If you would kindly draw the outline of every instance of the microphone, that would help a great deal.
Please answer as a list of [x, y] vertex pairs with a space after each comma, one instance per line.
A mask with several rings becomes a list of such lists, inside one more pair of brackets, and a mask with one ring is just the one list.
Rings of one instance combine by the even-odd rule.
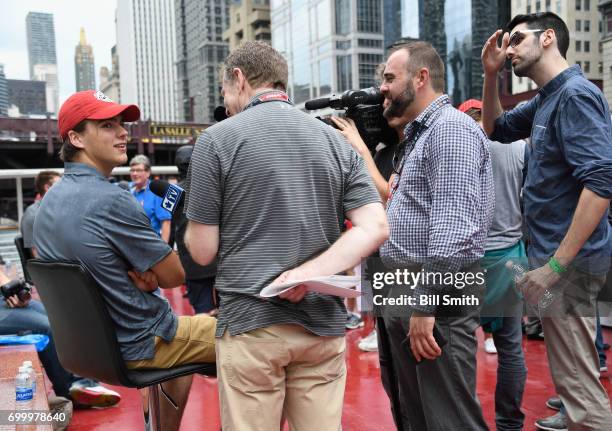
[[163, 198], [162, 207], [167, 210], [172, 214], [176, 213], [177, 208], [182, 207], [185, 194], [185, 190], [178, 186], [179, 185], [172, 184], [162, 180], [151, 180], [149, 186], [150, 191], [159, 197]]
[[226, 106], [219, 106], [215, 108], [214, 113], [214, 117], [215, 121], [219, 122], [224, 120], [228, 118], [227, 111], [225, 107]]
[[316, 110], [325, 108], [330, 106], [330, 98], [326, 97], [328, 98], [320, 98], [305, 102], [305, 109], [310, 110]]

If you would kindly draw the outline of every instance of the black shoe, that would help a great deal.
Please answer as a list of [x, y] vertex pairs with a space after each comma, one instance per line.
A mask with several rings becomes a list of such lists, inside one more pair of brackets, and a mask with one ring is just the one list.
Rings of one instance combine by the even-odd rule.
[[541, 430], [550, 431], [567, 431], [567, 420], [566, 416], [560, 413], [555, 414], [555, 415], [542, 419], [537, 420], [535, 423], [536, 428]]
[[560, 410], [563, 404], [560, 398], [556, 396], [549, 398], [546, 402], [546, 406], [550, 408], [551, 409], [558, 411]]
[[544, 340], [544, 334], [542, 330], [541, 332], [537, 333], [529, 333], [526, 335], [528, 339], [533, 340]]

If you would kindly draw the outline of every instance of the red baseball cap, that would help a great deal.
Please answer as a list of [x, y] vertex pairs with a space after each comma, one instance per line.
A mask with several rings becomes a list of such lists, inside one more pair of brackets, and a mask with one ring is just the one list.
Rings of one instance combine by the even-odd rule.
[[480, 100], [474, 99], [468, 99], [461, 104], [459, 105], [458, 110], [465, 113], [466, 112], [470, 109], [475, 109], [482, 110], [482, 103]]
[[92, 90], [88, 90], [75, 93], [68, 98], [63, 104], [58, 115], [58, 126], [60, 135], [62, 139], [66, 138], [69, 131], [75, 127], [83, 120], [102, 120], [112, 118], [118, 115], [122, 115], [122, 120], [128, 122], [137, 121], [140, 116], [140, 111], [137, 105], [122, 105], [114, 102], [100, 91]]

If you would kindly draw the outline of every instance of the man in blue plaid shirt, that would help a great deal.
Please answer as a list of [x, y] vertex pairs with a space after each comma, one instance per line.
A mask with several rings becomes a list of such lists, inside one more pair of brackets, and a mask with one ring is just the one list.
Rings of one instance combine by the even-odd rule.
[[[407, 306], [387, 307], [385, 323], [390, 339], [400, 389], [402, 416], [411, 429], [433, 431], [455, 429], [488, 430], [476, 393], [476, 359], [477, 341], [474, 333], [479, 323], [480, 304], [485, 289], [484, 281], [478, 282], [478, 261], [484, 254], [484, 245], [492, 218], [494, 203], [494, 186], [487, 138], [476, 122], [452, 107], [448, 96], [444, 94], [444, 65], [435, 49], [427, 42], [412, 42], [398, 47], [387, 60], [381, 91], [385, 96], [384, 114], [390, 125], [406, 123], [404, 139], [398, 148], [387, 211], [391, 234], [379, 251], [387, 268], [407, 270], [421, 278], [409, 288], [398, 285], [393, 289], [413, 297]], [[465, 296], [474, 299], [445, 307], [444, 298], [460, 299]]]

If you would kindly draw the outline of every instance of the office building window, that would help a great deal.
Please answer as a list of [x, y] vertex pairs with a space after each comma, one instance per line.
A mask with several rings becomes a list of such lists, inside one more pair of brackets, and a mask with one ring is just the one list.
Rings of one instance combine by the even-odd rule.
[[589, 32], [590, 30], [590, 20], [585, 20], [584, 23], [584, 30], [585, 32]]
[[383, 60], [383, 56], [379, 54], [359, 54], [358, 58], [359, 62], [358, 66], [359, 72], [359, 88], [365, 88], [370, 87], [376, 85], [375, 75], [377, 67]]
[[350, 54], [345, 56], [337, 56], [337, 77], [338, 91], [341, 92], [351, 89], [352, 85], [352, 64]]
[[581, 52], [582, 50], [582, 42], [580, 40], [576, 40], [575, 43], [575, 51], [577, 52]]
[[589, 61], [585, 61], [584, 64], [584, 73], [590, 73], [590, 63]]
[[368, 39], [358, 39], [358, 46], [360, 47], [373, 48], [382, 48], [383, 41], [382, 40]]
[[575, 3], [575, 10], [580, 11], [581, 9], [581, 0], [576, 0]]
[[550, 12], [551, 10], [551, 0], [546, 0], [546, 11]]
[[350, 0], [336, 0], [336, 33], [340, 35], [345, 35], [350, 33], [351, 15]]
[[556, 12], [557, 14], [561, 14], [561, 6], [562, 8], [561, 0], [557, 0], [556, 3]]
[[590, 41], [585, 41], [584, 44], [584, 52], [590, 52]]
[[590, 11], [590, 0], [584, 0], [584, 10], [586, 11]]
[[576, 20], [575, 23], [575, 30], [577, 31], [581, 31], [581, 22], [583, 21], [579, 20]]
[[536, 0], [536, 13], [541, 11], [541, 2], [540, 0]]
[[381, 4], [380, 0], [357, 0], [357, 29], [359, 32], [374, 33], [379, 33], [382, 31]]

